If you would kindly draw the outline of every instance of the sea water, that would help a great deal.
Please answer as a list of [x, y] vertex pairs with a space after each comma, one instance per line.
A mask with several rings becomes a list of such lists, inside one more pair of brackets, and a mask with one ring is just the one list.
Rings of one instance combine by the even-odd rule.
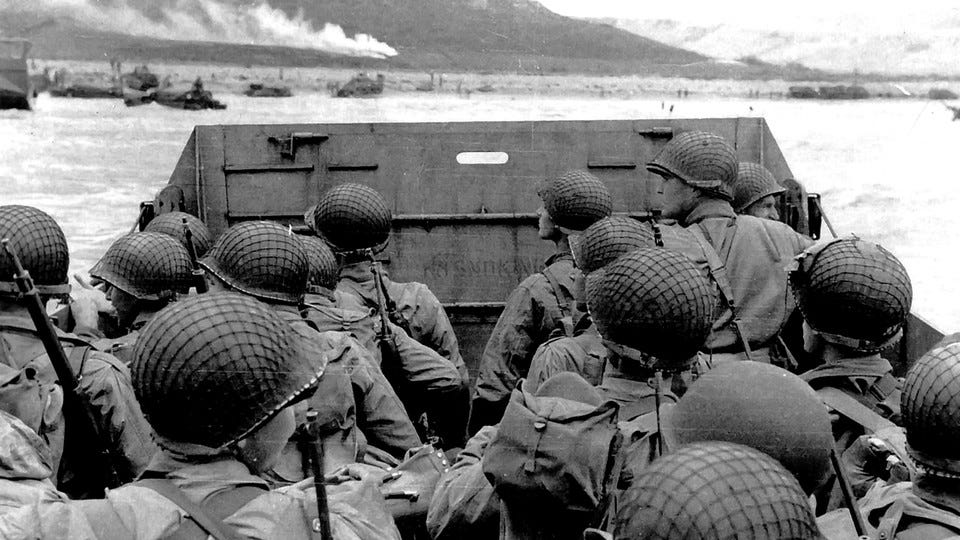
[[281, 99], [259, 99], [217, 94], [229, 107], [221, 111], [181, 111], [154, 105], [126, 108], [120, 100], [83, 100], [39, 96], [34, 112], [0, 111], [0, 204], [25, 204], [39, 207], [54, 216], [65, 230], [71, 248], [71, 272], [85, 273], [114, 240], [131, 229], [141, 200], [149, 200], [165, 185], [195, 124], [355, 122], [428, 122], [486, 120], [563, 120], [764, 116], [796, 178], [812, 192], [822, 193], [825, 210], [836, 230], [883, 244], [905, 263], [914, 285], [914, 311], [946, 331], [960, 330], [960, 274], [954, 266], [960, 262], [960, 177], [956, 167], [960, 148], [960, 125], [940, 103], [922, 100], [817, 101], [695, 97], [680, 100], [660, 97], [633, 98], [541, 97], [534, 95], [473, 95], [469, 97], [398, 92], [373, 99], [336, 99], [316, 93]]

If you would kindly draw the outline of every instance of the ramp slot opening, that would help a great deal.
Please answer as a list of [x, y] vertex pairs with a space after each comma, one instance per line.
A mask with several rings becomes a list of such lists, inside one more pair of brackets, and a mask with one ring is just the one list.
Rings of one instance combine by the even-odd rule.
[[457, 164], [470, 165], [502, 165], [507, 163], [509, 159], [509, 155], [505, 152], [462, 152], [457, 154], [456, 158]]

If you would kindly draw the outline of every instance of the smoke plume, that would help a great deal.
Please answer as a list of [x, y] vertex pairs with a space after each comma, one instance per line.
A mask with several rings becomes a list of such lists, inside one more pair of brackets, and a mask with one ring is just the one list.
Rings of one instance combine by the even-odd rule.
[[262, 0], [258, 3], [235, 5], [219, 0], [0, 0], [0, 7], [12, 4], [13, 9], [24, 12], [37, 12], [53, 16], [68, 17], [83, 25], [100, 30], [165, 39], [283, 46], [312, 49], [342, 55], [385, 58], [398, 54], [394, 48], [366, 34], [357, 34], [349, 38], [340, 26], [328, 22], [318, 31], [301, 11], [292, 17]]

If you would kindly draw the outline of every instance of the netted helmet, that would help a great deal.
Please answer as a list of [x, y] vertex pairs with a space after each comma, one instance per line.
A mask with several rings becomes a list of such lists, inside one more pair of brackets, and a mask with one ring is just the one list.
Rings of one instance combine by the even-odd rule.
[[387, 242], [391, 228], [392, 215], [383, 196], [376, 190], [364, 185], [352, 183], [347, 183], [333, 187], [322, 196], [314, 213], [314, 230], [337, 251], [353, 251], [367, 249], [376, 249]]
[[830, 454], [833, 444], [832, 428], [828, 413], [815, 391], [799, 377], [779, 367], [756, 362], [742, 361], [724, 363], [707, 372], [691, 385], [679, 402], [662, 417], [665, 430], [681, 444], [709, 441], [726, 441], [753, 447], [775, 458], [796, 477], [805, 492], [810, 493], [827, 479], [831, 471]]
[[[15, 205], [0, 206], [0, 239], [9, 238], [9, 246], [17, 255], [24, 269], [28, 271], [41, 294], [63, 296], [69, 294], [70, 289], [68, 284], [69, 253], [66, 239], [61, 228], [51, 216], [34, 207]], [[0, 294], [9, 295], [19, 295], [19, 291], [13, 281], [16, 271], [13, 261], [0, 249]]]
[[542, 199], [545, 209], [556, 226], [576, 231], [582, 231], [598, 220], [611, 215], [612, 209], [612, 201], [610, 193], [605, 184], [595, 176], [583, 170], [571, 170], [557, 177], [545, 180], [538, 187], [538, 195]]
[[906, 433], [909, 454], [924, 471], [953, 478], [960, 478], [960, 343], [952, 343], [928, 352], [912, 366], [906, 376], [901, 396], [901, 408], [902, 420]]
[[98, 278], [136, 298], [143, 300], [164, 300], [173, 298], [178, 292], [188, 290], [192, 283], [193, 278], [191, 261], [185, 247], [170, 235], [152, 232], [140, 232], [126, 235], [114, 242], [90, 271], [91, 276]]
[[339, 267], [336, 257], [326, 242], [317, 237], [309, 236], [301, 236], [309, 263], [308, 292], [316, 293], [318, 287], [330, 291], [336, 288], [339, 277]]
[[666, 178], [675, 177], [689, 185], [712, 193], [727, 200], [733, 200], [732, 186], [737, 176], [738, 162], [735, 150], [721, 137], [715, 134], [701, 131], [687, 131], [677, 135], [668, 143], [663, 148], [652, 161], [645, 165], [649, 171]]
[[574, 253], [577, 265], [586, 275], [605, 266], [625, 254], [642, 247], [655, 247], [655, 241], [652, 227], [647, 223], [642, 223], [632, 218], [621, 216], [612, 216], [598, 221], [589, 226], [575, 241], [576, 246]]
[[131, 370], [135, 393], [146, 417], [158, 435], [169, 440], [220, 448], [241, 440], [267, 422], [284, 408], [311, 395], [325, 366], [318, 367], [306, 359], [297, 333], [270, 307], [249, 297], [229, 292], [210, 292], [172, 304], [159, 312], [142, 330], [134, 346]]
[[642, 248], [621, 257], [593, 274], [587, 283], [587, 304], [605, 344], [615, 352], [624, 355], [623, 346], [653, 357], [645, 359], [635, 358], [651, 368], [667, 370], [681, 370], [686, 368], [709, 334], [714, 320], [714, 290], [709, 281], [691, 261], [682, 255], [659, 248]]
[[782, 193], [786, 190], [777, 182], [772, 173], [760, 164], [749, 162], [739, 162], [736, 180], [733, 185], [733, 201], [732, 205], [735, 211], [739, 213], [744, 211], [753, 204], [768, 196]]
[[901, 335], [903, 324], [910, 311], [912, 299], [912, 288], [910, 279], [902, 263], [881, 246], [852, 237], [816, 244], [798, 256], [790, 272], [790, 284], [800, 310], [809, 326], [821, 334], [826, 341], [864, 352], [877, 351], [897, 341]]
[[614, 525], [614, 538], [618, 540], [648, 539], [653, 540], [697, 539], [702, 540], [767, 540], [782, 539], [801, 540], [822, 538], [806, 497], [794, 478], [783, 466], [766, 454], [745, 446], [722, 442], [706, 442], [686, 446], [660, 458], [642, 471], [621, 497]]
[[191, 233], [191, 238], [198, 258], [203, 257], [210, 248], [211, 240], [210, 231], [200, 219], [190, 214], [183, 212], [175, 211], [155, 216], [144, 229], [144, 232], [153, 232], [166, 234], [176, 239], [186, 247], [186, 236], [183, 227], [183, 220], [187, 219], [187, 226]]
[[305, 293], [309, 271], [309, 265], [304, 245], [293, 232], [275, 222], [261, 221], [241, 222], [231, 227], [220, 236], [206, 256], [200, 263], [204, 268], [233, 289], [269, 302], [295, 305], [300, 303]]

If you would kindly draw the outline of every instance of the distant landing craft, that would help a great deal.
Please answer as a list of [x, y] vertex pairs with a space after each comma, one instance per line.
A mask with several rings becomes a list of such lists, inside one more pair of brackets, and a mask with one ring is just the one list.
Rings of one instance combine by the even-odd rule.
[[953, 121], [955, 121], [960, 120], [960, 107], [945, 105], [953, 114]]

